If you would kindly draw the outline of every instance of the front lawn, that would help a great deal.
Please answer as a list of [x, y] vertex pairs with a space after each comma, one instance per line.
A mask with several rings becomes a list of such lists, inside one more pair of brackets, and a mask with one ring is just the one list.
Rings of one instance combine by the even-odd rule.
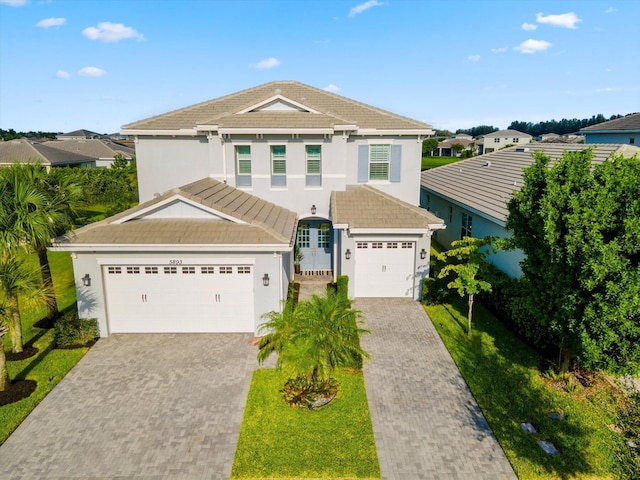
[[280, 370], [262, 369], [254, 372], [246, 406], [232, 471], [232, 479], [279, 478], [329, 478], [334, 479], [349, 478], [378, 479], [380, 475], [375, 443], [362, 373], [335, 372], [341, 388], [336, 398], [326, 406], [312, 411], [287, 406], [279, 392], [287, 378]]
[[[465, 379], [502, 447], [520, 479], [596, 479], [614, 478], [613, 472], [619, 459], [616, 452], [625, 447], [623, 438], [607, 426], [616, 422], [611, 410], [600, 408], [600, 400], [591, 401], [599, 396], [587, 388], [573, 394], [555, 390], [539, 374], [540, 358], [525, 344], [518, 339], [478, 302], [474, 308], [472, 339], [466, 337], [466, 300], [456, 298], [454, 303], [424, 307]], [[560, 451], [561, 455], [548, 455], [537, 445], [537, 440], [550, 440]], [[539, 434], [527, 434], [520, 426], [520, 422], [532, 422]], [[547, 414], [552, 411], [565, 413], [565, 420], [552, 420]]]
[[[34, 346], [39, 350], [35, 356], [19, 361], [13, 361], [7, 362], [10, 380], [34, 380], [38, 383], [36, 390], [26, 399], [0, 407], [0, 445], [4, 442], [8, 437], [35, 407], [59, 382], [82, 357], [87, 352], [88, 348], [82, 348], [66, 350], [53, 349], [53, 329], [39, 329], [33, 325], [46, 315], [46, 308], [35, 309], [21, 308], [23, 331], [24, 346]], [[71, 259], [68, 252], [48, 252], [59, 309], [75, 308], [76, 298]], [[10, 342], [6, 334], [4, 346], [6, 352], [10, 351]], [[29, 260], [38, 263], [36, 255], [31, 255]]]

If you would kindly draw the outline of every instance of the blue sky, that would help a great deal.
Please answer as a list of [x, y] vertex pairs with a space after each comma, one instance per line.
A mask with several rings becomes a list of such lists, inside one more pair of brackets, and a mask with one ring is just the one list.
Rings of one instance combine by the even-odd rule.
[[634, 0], [524, 1], [436, 1], [382, 0], [326, 1], [100, 0], [0, 0], [0, 128], [20, 130], [67, 131], [83, 128], [103, 133], [117, 132], [124, 124], [274, 80], [296, 80], [450, 130], [484, 124], [505, 128], [512, 120], [535, 121], [640, 112], [640, 1]]

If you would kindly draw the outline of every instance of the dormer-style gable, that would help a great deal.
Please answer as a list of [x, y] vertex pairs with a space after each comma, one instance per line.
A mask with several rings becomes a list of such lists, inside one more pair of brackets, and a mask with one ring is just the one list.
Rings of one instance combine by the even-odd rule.
[[272, 112], [299, 112], [319, 114], [319, 112], [296, 101], [285, 97], [278, 93], [277, 94], [245, 109], [240, 110], [240, 111], [236, 113], [240, 114], [267, 111]]

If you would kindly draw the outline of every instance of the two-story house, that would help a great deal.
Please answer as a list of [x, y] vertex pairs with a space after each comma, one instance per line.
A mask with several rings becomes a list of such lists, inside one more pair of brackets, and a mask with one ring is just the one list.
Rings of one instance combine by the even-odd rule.
[[443, 221], [419, 206], [422, 138], [432, 134], [431, 126], [297, 82], [273, 82], [124, 126], [121, 133], [135, 137], [141, 205], [59, 239], [52, 249], [72, 252], [80, 316], [98, 319], [101, 335], [117, 332], [256, 332], [265, 312], [280, 309], [293, 276], [296, 245], [302, 255], [302, 274], [349, 275], [349, 294], [353, 297], [419, 297], [421, 280], [428, 275], [431, 233], [444, 227]]
[[510, 129], [492, 132], [484, 135], [481, 141], [478, 142], [479, 153], [480, 155], [493, 152], [509, 146], [517, 146], [527, 144], [531, 142], [533, 137], [531, 135]]

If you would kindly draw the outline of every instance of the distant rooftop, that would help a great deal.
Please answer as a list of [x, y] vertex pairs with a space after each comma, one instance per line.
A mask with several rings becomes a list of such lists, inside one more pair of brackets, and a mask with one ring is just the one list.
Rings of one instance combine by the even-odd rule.
[[640, 113], [634, 113], [621, 118], [612, 120], [605, 122], [580, 129], [581, 133], [610, 132], [611, 131], [625, 130], [640, 131]]

